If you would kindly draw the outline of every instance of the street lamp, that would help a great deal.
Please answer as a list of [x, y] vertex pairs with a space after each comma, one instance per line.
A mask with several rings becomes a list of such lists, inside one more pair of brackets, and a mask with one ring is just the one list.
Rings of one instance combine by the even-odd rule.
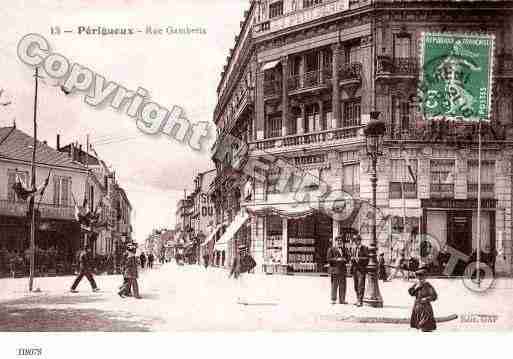
[[372, 188], [372, 204], [373, 208], [372, 225], [372, 240], [369, 249], [369, 262], [367, 267], [367, 271], [364, 300], [365, 305], [377, 308], [383, 307], [383, 300], [379, 288], [378, 276], [377, 251], [376, 213], [377, 205], [376, 200], [377, 178], [377, 158], [382, 155], [383, 143], [383, 137], [386, 129], [384, 121], [378, 119], [380, 112], [376, 111], [371, 111], [370, 115], [371, 119], [364, 130], [367, 154], [372, 163], [372, 170], [370, 179]]

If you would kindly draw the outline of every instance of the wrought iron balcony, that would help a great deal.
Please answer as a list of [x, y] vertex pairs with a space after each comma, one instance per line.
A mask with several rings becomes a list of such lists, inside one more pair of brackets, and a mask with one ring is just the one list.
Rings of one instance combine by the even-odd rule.
[[[484, 198], [494, 198], [495, 196], [495, 187], [493, 183], [482, 183], [481, 186], [481, 197]], [[468, 183], [467, 186], [468, 197], [471, 198], [477, 198], [478, 188], [478, 184], [476, 183]]]
[[433, 198], [454, 198], [454, 184], [450, 183], [451, 184], [443, 183], [431, 183], [430, 186], [430, 197]]
[[[394, 128], [388, 127], [387, 132], [385, 136], [385, 140], [394, 141], [400, 141], [405, 140], [427, 142], [441, 142], [455, 145], [476, 142], [478, 130], [478, 124], [438, 120], [427, 123], [419, 123], [423, 126], [417, 127], [412, 124], [409, 128]], [[490, 123], [482, 123], [482, 129], [483, 141], [499, 141], [506, 140], [506, 128], [495, 120]]]
[[325, 70], [320, 70], [310, 71], [303, 74], [295, 75], [288, 77], [287, 82], [289, 92], [299, 91], [326, 86], [331, 79], [331, 75], [326, 75], [330, 72]]
[[377, 78], [404, 77], [416, 77], [418, 74], [418, 64], [416, 58], [392, 58], [388, 56], [378, 56], [377, 65]]
[[502, 53], [497, 56], [497, 76], [499, 77], [503, 77], [512, 78], [513, 76], [513, 54], [509, 53]]
[[[283, 15], [255, 24], [254, 28], [253, 37], [258, 37], [277, 31], [299, 25], [311, 22], [317, 19], [324, 17], [340, 12], [345, 11], [349, 9], [349, 5], [347, 0], [325, 0], [320, 4], [302, 9], [302, 2], [298, 0], [298, 9], [290, 11], [287, 9]], [[358, 6], [358, 3], [366, 3], [362, 1], [357, 2], [353, 1], [352, 7]]]
[[267, 80], [269, 81], [264, 81], [264, 97], [267, 98], [276, 97], [281, 95], [282, 89], [282, 81], [280, 80]]
[[250, 150], [263, 150], [283, 148], [302, 145], [306, 145], [328, 143], [334, 141], [346, 139], [352, 139], [357, 140], [361, 131], [361, 126], [355, 126], [353, 127], [348, 127], [316, 132], [303, 134], [298, 134], [275, 138], [271, 138], [262, 140], [255, 141], [250, 143]]
[[362, 69], [363, 67], [361, 63], [355, 62], [353, 63], [345, 64], [340, 67], [339, 72], [339, 79], [341, 82], [344, 81], [356, 81], [360, 82], [361, 80]]

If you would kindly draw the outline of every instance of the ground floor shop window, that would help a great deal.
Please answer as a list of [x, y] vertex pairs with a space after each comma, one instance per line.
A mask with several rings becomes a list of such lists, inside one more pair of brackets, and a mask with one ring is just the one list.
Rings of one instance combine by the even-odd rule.
[[[477, 210], [451, 210], [443, 211], [427, 210], [425, 215], [426, 225], [426, 233], [433, 239], [437, 251], [433, 252], [436, 255], [440, 255], [434, 252], [448, 253], [447, 249], [448, 247], [459, 252], [468, 257], [466, 260], [460, 259], [450, 275], [463, 275], [466, 267], [477, 250]], [[495, 250], [495, 212], [491, 211], [482, 211], [481, 216], [481, 250], [485, 252], [490, 252]], [[441, 274], [446, 264], [442, 261], [437, 269]]]
[[267, 219], [267, 231], [266, 252], [266, 256], [265, 261], [269, 264], [278, 264], [282, 263], [283, 258], [282, 257], [283, 233], [283, 227], [282, 218], [278, 216], [269, 216]]
[[326, 257], [327, 251], [331, 243], [332, 233], [332, 219], [323, 215], [313, 215], [305, 218], [288, 220], [288, 263], [292, 270], [298, 272], [321, 272], [325, 271]]

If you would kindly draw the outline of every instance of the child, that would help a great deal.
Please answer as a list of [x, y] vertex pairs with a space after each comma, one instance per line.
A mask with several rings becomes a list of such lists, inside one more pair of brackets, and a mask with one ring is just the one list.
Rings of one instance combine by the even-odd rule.
[[384, 253], [382, 253], [379, 255], [378, 264], [378, 279], [385, 281], [383, 282], [387, 281], [386, 265], [385, 262]]
[[411, 314], [410, 327], [422, 330], [424, 332], [430, 332], [436, 329], [436, 322], [431, 304], [431, 302], [437, 300], [437, 293], [430, 283], [425, 280], [425, 278], [427, 271], [425, 267], [421, 267], [415, 272], [418, 282], [409, 289], [409, 294], [415, 297], [415, 303]]

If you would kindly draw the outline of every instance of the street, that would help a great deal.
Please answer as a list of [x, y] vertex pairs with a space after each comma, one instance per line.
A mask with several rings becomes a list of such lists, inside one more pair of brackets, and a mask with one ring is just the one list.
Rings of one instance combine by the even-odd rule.
[[[412, 331], [407, 322], [413, 300], [407, 295], [407, 289], [412, 283], [398, 279], [393, 282], [380, 283], [385, 305], [382, 309], [354, 307], [353, 282], [348, 277], [348, 305], [331, 305], [328, 300], [329, 279], [325, 277], [252, 275], [244, 279], [248, 305], [237, 304], [237, 299], [241, 292], [239, 281], [228, 279], [226, 270], [214, 268], [205, 269], [196, 265], [181, 266], [166, 264], [150, 271], [146, 270], [141, 273], [139, 280], [142, 299], [127, 298], [122, 300], [116, 293], [121, 280], [121, 275], [95, 277], [102, 291], [94, 294], [85, 278], [78, 288], [79, 293], [75, 294], [69, 292], [73, 277], [37, 278], [35, 287], [41, 289], [40, 293], [27, 294], [27, 279], [0, 279], [0, 331], [111, 331], [115, 332], [178, 331], [200, 330], [205, 331], [304, 331], [361, 331]], [[439, 318], [456, 314], [459, 318], [438, 324], [439, 331], [497, 329], [511, 329], [513, 315], [509, 299], [513, 285], [510, 279], [501, 280], [498, 286], [502, 287], [484, 294], [476, 294], [465, 288], [460, 279], [431, 279], [432, 283], [438, 292], [440, 298], [434, 304], [435, 316]]]

